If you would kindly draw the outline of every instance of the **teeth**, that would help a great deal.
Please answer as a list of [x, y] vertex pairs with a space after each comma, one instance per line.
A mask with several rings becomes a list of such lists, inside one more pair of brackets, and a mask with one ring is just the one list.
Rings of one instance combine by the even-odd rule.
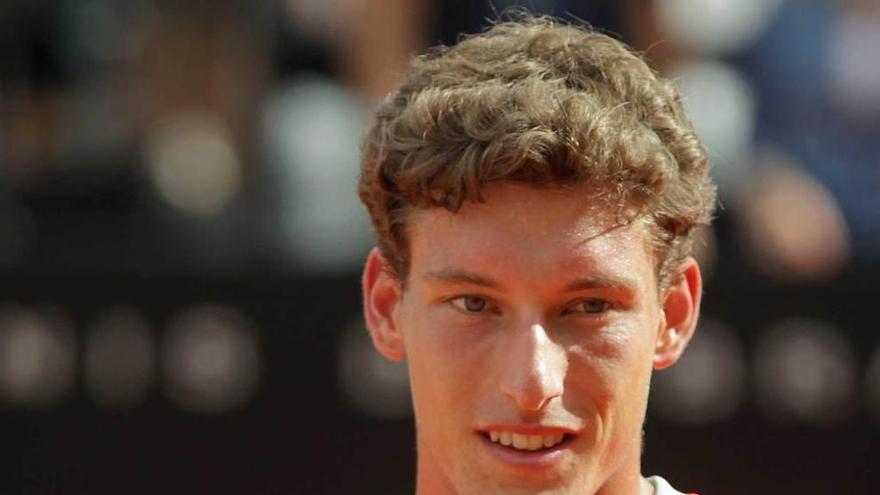
[[542, 435], [527, 435], [502, 431], [489, 431], [489, 437], [494, 442], [520, 450], [534, 451], [539, 449], [552, 447], [560, 443], [564, 439], [564, 434]]
[[512, 445], [511, 436], [512, 435], [508, 432], [501, 432], [500, 435], [500, 441], [502, 445], [508, 446]]
[[517, 434], [516, 432], [512, 434], [514, 448], [524, 450], [528, 449], [529, 441], [526, 435]]
[[528, 437], [528, 450], [535, 450], [539, 449], [543, 447], [544, 437], [539, 435], [532, 435]]

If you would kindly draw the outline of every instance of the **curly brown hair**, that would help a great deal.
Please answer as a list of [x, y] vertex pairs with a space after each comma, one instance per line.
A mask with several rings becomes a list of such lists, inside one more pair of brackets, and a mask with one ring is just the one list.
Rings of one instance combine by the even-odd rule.
[[504, 180], [521, 181], [540, 188], [585, 183], [601, 186], [618, 205], [634, 205], [652, 227], [657, 269], [663, 286], [673, 267], [690, 255], [695, 226], [709, 224], [715, 206], [715, 187], [709, 177], [707, 155], [683, 109], [680, 95], [670, 82], [657, 76], [636, 53], [607, 35], [553, 18], [522, 14], [510, 21], [497, 23], [484, 33], [463, 38], [455, 47], [439, 46], [413, 59], [403, 84], [378, 107], [365, 139], [359, 193], [370, 214], [380, 249], [398, 278], [405, 282], [409, 270], [405, 222], [411, 208], [443, 207], [455, 212], [466, 201], [482, 202], [481, 189], [489, 182]]

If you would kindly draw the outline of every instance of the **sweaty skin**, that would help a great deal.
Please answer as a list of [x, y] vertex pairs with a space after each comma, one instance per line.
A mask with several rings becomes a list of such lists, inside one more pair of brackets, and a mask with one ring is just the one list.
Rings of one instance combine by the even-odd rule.
[[[378, 250], [370, 254], [364, 276], [366, 319], [376, 346], [386, 357], [408, 361], [416, 421], [418, 458], [417, 491], [418, 495], [523, 494], [644, 494], [653, 492], [640, 470], [641, 436], [652, 370], [669, 366], [677, 360], [694, 330], [699, 306], [700, 278], [696, 263], [689, 259], [664, 295], [658, 291], [655, 263], [648, 241], [649, 230], [640, 218], [620, 226], [618, 209], [611, 207], [587, 186], [541, 189], [504, 181], [485, 188], [485, 203], [467, 203], [456, 213], [438, 208], [414, 211], [407, 220], [411, 270], [405, 286], [394, 278]], [[549, 449], [525, 451], [491, 441], [490, 436], [501, 431], [538, 435], [565, 434], [563, 442]]]

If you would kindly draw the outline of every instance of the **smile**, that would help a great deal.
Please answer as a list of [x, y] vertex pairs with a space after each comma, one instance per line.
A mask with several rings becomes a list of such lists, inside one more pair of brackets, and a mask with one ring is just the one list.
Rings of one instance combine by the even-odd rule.
[[579, 431], [565, 427], [530, 425], [493, 425], [480, 428], [476, 432], [485, 453], [507, 469], [512, 469], [523, 474], [533, 475], [540, 472], [546, 474], [546, 470], [558, 468], [568, 458], [573, 454], [572, 448]]
[[565, 440], [566, 435], [562, 433], [556, 434], [532, 435], [518, 433], [507, 431], [492, 430], [488, 432], [488, 436], [491, 441], [517, 450], [529, 451], [533, 451], [551, 448], [561, 443]]

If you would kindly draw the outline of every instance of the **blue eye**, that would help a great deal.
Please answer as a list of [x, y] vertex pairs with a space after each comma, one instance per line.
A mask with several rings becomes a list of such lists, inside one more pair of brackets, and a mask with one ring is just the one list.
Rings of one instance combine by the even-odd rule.
[[486, 298], [475, 296], [460, 296], [452, 300], [453, 304], [459, 309], [465, 312], [476, 313], [482, 312], [486, 310], [488, 306], [488, 302]]
[[467, 310], [472, 312], [476, 312], [483, 311], [487, 304], [486, 299], [474, 296], [467, 296], [463, 298], [464, 305]]
[[610, 302], [600, 299], [590, 299], [579, 302], [575, 308], [575, 311], [587, 314], [600, 314], [608, 310], [610, 306]]

